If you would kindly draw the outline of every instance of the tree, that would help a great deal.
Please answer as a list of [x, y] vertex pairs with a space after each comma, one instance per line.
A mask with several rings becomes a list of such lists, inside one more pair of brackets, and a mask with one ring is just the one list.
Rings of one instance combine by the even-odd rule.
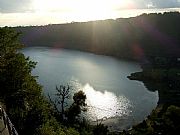
[[37, 82], [35, 77], [31, 75], [31, 71], [35, 68], [36, 62], [31, 61], [30, 58], [24, 56], [20, 51], [23, 46], [18, 39], [19, 33], [18, 33], [7, 27], [3, 27], [5, 28], [0, 28], [0, 91], [0, 98], [6, 106], [6, 112], [7, 112], [19, 134], [26, 134], [26, 135], [30, 134], [32, 135], [39, 126], [43, 123], [50, 113], [50, 108], [48, 103], [42, 95], [42, 88]]
[[75, 93], [73, 97], [74, 102], [73, 103], [66, 111], [66, 115], [68, 119], [68, 123], [70, 124], [74, 124], [72, 123], [76, 122], [77, 117], [81, 114], [81, 111], [85, 111], [87, 110], [86, 107], [87, 104], [85, 103], [86, 99], [86, 96], [84, 92], [82, 91], [78, 91], [80, 92]]
[[60, 85], [59, 88], [56, 86], [57, 94], [56, 94], [58, 97], [57, 103], [61, 106], [61, 120], [64, 120], [64, 114], [65, 110], [64, 112], [65, 108], [66, 106], [67, 108], [67, 104], [66, 100], [70, 98], [70, 86], [68, 85], [66, 86]]
[[[54, 101], [52, 100], [50, 96], [49, 95], [49, 99], [51, 103], [54, 107], [54, 108], [56, 115], [56, 116], [58, 120], [60, 115], [60, 121], [65, 123], [68, 124], [74, 124], [76, 122], [77, 118], [81, 112], [82, 111], [86, 111], [86, 96], [84, 92], [82, 91], [80, 91], [74, 94], [73, 98], [73, 102], [70, 106], [70, 96], [72, 92], [71, 88], [68, 84], [67, 86], [61, 85], [60, 84], [59, 88], [56, 86], [57, 93], [55, 95], [59, 97]], [[68, 106], [69, 104], [69, 108]], [[59, 108], [60, 106], [60, 110]]]

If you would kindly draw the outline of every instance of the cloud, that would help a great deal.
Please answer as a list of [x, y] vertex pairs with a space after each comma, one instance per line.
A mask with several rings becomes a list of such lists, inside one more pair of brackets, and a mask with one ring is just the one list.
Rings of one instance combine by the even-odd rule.
[[0, 12], [3, 13], [14, 13], [23, 12], [27, 12], [32, 11], [32, 5], [31, 7], [32, 1], [33, 0], [0, 0]]
[[152, 3], [154, 7], [159, 8], [179, 8], [180, 6], [180, 0], [150, 0]]
[[[135, 8], [139, 9], [144, 8], [180, 8], [180, 0], [121, 0], [122, 2], [127, 4], [124, 4], [124, 7], [119, 4], [119, 6], [118, 8], [118, 3], [116, 8], [119, 9]], [[20, 13], [29, 12], [33, 12], [35, 11], [35, 7], [33, 7], [33, 2], [36, 0], [0, 0], [0, 13]], [[58, 4], [60, 1], [61, 3], [58, 10], [61, 11], [62, 11], [62, 8], [65, 8], [66, 3], [72, 4], [75, 1], [73, 0], [68, 0], [68, 3], [67, 0], [59, 0]], [[50, 1], [51, 3], [51, 0], [45, 0], [44, 2]], [[115, 2], [120, 1], [120, 0], [114, 0]], [[86, 1], [90, 1], [92, 0], [88, 0]], [[42, 2], [42, 6], [43, 8], [43, 4]], [[121, 1], [120, 3], [122, 3]]]
[[180, 6], [180, 0], [127, 0], [130, 1], [133, 3], [135, 8], [179, 8]]

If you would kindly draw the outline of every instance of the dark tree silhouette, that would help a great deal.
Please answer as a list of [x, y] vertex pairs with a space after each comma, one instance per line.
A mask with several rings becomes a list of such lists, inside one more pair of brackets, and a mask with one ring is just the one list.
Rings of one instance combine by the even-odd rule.
[[81, 113], [81, 111], [87, 111], [86, 106], [88, 105], [84, 102], [86, 101], [86, 96], [84, 92], [82, 91], [78, 91], [80, 92], [75, 93], [73, 97], [74, 102], [73, 103], [66, 111], [66, 115], [68, 119], [68, 123], [71, 124], [75, 123], [77, 119]]
[[79, 91], [75, 93], [74, 92], [73, 99], [73, 103], [70, 105], [70, 97], [73, 94], [72, 89], [69, 85], [65, 86], [64, 85], [60, 85], [59, 87], [56, 86], [57, 93], [55, 95], [59, 97], [54, 101], [51, 99], [50, 95], [48, 95], [51, 103], [54, 107], [55, 112], [57, 119], [58, 119], [62, 122], [68, 124], [66, 125], [71, 125], [77, 122], [79, 122], [78, 118], [82, 111], [87, 111], [86, 104], [86, 96], [84, 92], [83, 91]]
[[59, 88], [56, 86], [57, 93], [56, 96], [58, 96], [57, 102], [61, 107], [61, 119], [64, 120], [64, 117], [65, 107], [67, 107], [67, 103], [66, 100], [70, 98], [70, 86], [68, 85], [66, 86], [60, 85]]

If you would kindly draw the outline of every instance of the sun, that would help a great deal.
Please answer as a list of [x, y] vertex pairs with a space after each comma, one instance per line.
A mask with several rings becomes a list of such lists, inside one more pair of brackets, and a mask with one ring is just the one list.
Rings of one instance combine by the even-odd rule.
[[113, 15], [114, 9], [112, 8], [114, 8], [110, 0], [108, 1], [98, 0], [100, 1], [95, 0], [83, 1], [83, 0], [79, 3], [82, 3], [75, 6], [75, 11], [76, 15], [78, 15], [80, 19], [90, 20], [103, 19], [108, 18], [108, 17]]
[[62, 13], [71, 13], [72, 17], [74, 18], [78, 18], [81, 20], [91, 20], [100, 19], [111, 18], [114, 16], [115, 10], [126, 5], [127, 0], [126, 1], [124, 0], [34, 0], [33, 2], [33, 6], [36, 12], [47, 13], [47, 12]]

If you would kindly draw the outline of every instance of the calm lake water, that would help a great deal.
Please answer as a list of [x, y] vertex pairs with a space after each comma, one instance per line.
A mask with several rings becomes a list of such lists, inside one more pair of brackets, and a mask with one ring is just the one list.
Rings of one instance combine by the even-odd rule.
[[124, 61], [113, 58], [112, 57], [97, 55], [91, 53], [76, 51], [62, 49], [58, 49], [37, 47], [33, 47], [31, 48], [26, 48], [22, 51], [26, 56], [30, 56], [31, 60], [38, 62], [36, 69], [34, 69], [33, 74], [39, 76], [38, 82], [43, 86], [45, 94], [50, 94], [54, 98], [55, 98], [54, 94], [56, 93], [55, 87], [61, 84], [70, 84], [73, 88], [73, 93], [79, 90], [83, 90], [87, 96], [87, 100], [88, 110], [85, 117], [91, 121], [95, 121], [99, 119], [103, 119], [103, 123], [109, 126], [109, 130], [120, 130], [130, 128], [131, 126], [140, 122], [146, 118], [156, 106], [158, 101], [158, 92], [149, 92], [142, 82], [128, 80], [127, 76], [134, 72], [141, 71], [140, 65], [134, 62]]

